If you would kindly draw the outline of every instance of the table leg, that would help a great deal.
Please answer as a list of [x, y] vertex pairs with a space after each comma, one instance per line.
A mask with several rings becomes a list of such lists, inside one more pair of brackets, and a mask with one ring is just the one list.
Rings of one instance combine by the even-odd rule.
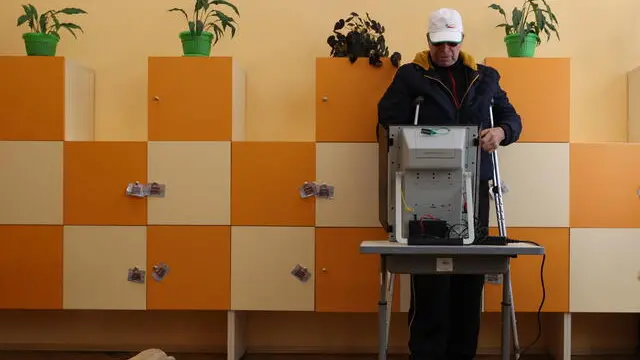
[[511, 356], [511, 322], [512, 318], [511, 309], [511, 290], [510, 267], [510, 259], [507, 259], [506, 270], [503, 275], [502, 298], [502, 307], [501, 311], [502, 323], [502, 360], [510, 360]]
[[387, 271], [386, 256], [382, 255], [380, 257], [380, 296], [378, 305], [379, 309], [379, 347], [378, 360], [386, 360], [387, 358], [388, 341], [387, 334], [387, 329], [389, 325], [387, 321]]

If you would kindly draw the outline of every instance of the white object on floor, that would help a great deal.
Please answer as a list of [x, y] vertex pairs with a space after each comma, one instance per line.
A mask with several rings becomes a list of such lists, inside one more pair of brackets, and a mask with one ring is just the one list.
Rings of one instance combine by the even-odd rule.
[[169, 356], [163, 351], [159, 349], [148, 349], [141, 352], [135, 356], [129, 359], [130, 360], [176, 360], [173, 356]]

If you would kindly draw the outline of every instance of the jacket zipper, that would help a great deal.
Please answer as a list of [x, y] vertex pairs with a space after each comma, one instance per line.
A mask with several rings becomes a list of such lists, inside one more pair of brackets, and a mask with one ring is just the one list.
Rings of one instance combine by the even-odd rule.
[[474, 78], [472, 80], [467, 88], [467, 89], [462, 98], [460, 103], [462, 107], [462, 103], [463, 104], [466, 97], [469, 91], [475, 82], [479, 77], [479, 76], [477, 73]]
[[[456, 100], [453, 94], [445, 84], [440, 80], [436, 78], [427, 75], [423, 75], [427, 78], [437, 82], [442, 85], [442, 86], [450, 95], [455, 105], [456, 101]], [[462, 98], [461, 97], [460, 106], [463, 104], [465, 99], [471, 88], [476, 81], [479, 77], [479, 76], [477, 73], [470, 83]], [[456, 122], [459, 123], [459, 109], [456, 105]]]

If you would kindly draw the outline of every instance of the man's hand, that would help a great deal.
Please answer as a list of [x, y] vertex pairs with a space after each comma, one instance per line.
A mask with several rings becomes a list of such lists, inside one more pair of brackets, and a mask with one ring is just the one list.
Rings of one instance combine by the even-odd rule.
[[481, 131], [480, 136], [480, 144], [483, 149], [488, 152], [492, 152], [496, 150], [501, 142], [505, 139], [504, 129], [500, 127], [495, 127], [493, 128], [485, 129]]

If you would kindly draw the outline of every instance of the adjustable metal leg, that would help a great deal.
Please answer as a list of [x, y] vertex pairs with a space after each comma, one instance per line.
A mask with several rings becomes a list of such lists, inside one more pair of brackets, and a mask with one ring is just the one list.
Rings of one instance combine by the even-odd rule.
[[[502, 339], [501, 344], [502, 360], [510, 360], [511, 342], [511, 320], [515, 318], [512, 314], [511, 291], [510, 270], [509, 259], [507, 262], [507, 269], [503, 276], [503, 287], [501, 317], [502, 315]], [[514, 340], [516, 335], [518, 334], [514, 334]]]
[[387, 279], [387, 273], [386, 258], [383, 254], [380, 258], [380, 295], [378, 307], [379, 307], [378, 313], [379, 317], [379, 341], [378, 360], [387, 360], [388, 338], [388, 331], [389, 325], [387, 319]]
[[386, 309], [387, 313], [386, 320], [386, 335], [387, 353], [388, 349], [390, 340], [390, 329], [392, 312], [393, 304], [394, 294], [395, 274], [391, 273], [387, 273], [389, 279], [387, 284], [388, 288], [387, 295], [387, 304]]
[[[510, 260], [508, 260], [506, 272], [503, 276], [503, 295], [502, 318], [503, 324], [502, 345], [503, 359], [508, 360], [510, 357], [509, 351], [510, 342], [509, 340], [510, 330], [514, 331], [512, 335], [515, 357], [518, 360], [520, 355], [520, 350], [518, 337], [517, 326], [510, 271]], [[500, 237], [501, 236], [506, 237], [507, 233], [504, 208], [502, 186], [497, 149], [491, 153], [493, 164], [493, 191]], [[490, 119], [491, 127], [495, 127], [492, 107], [493, 105], [493, 99], [490, 108]]]
[[510, 309], [510, 315], [512, 322], [513, 343], [514, 349], [515, 359], [518, 360], [520, 357], [520, 349], [518, 333], [517, 326], [517, 320], [516, 316], [512, 285], [510, 273], [510, 264], [509, 267], [509, 275], [505, 282], [508, 286], [509, 293]]

